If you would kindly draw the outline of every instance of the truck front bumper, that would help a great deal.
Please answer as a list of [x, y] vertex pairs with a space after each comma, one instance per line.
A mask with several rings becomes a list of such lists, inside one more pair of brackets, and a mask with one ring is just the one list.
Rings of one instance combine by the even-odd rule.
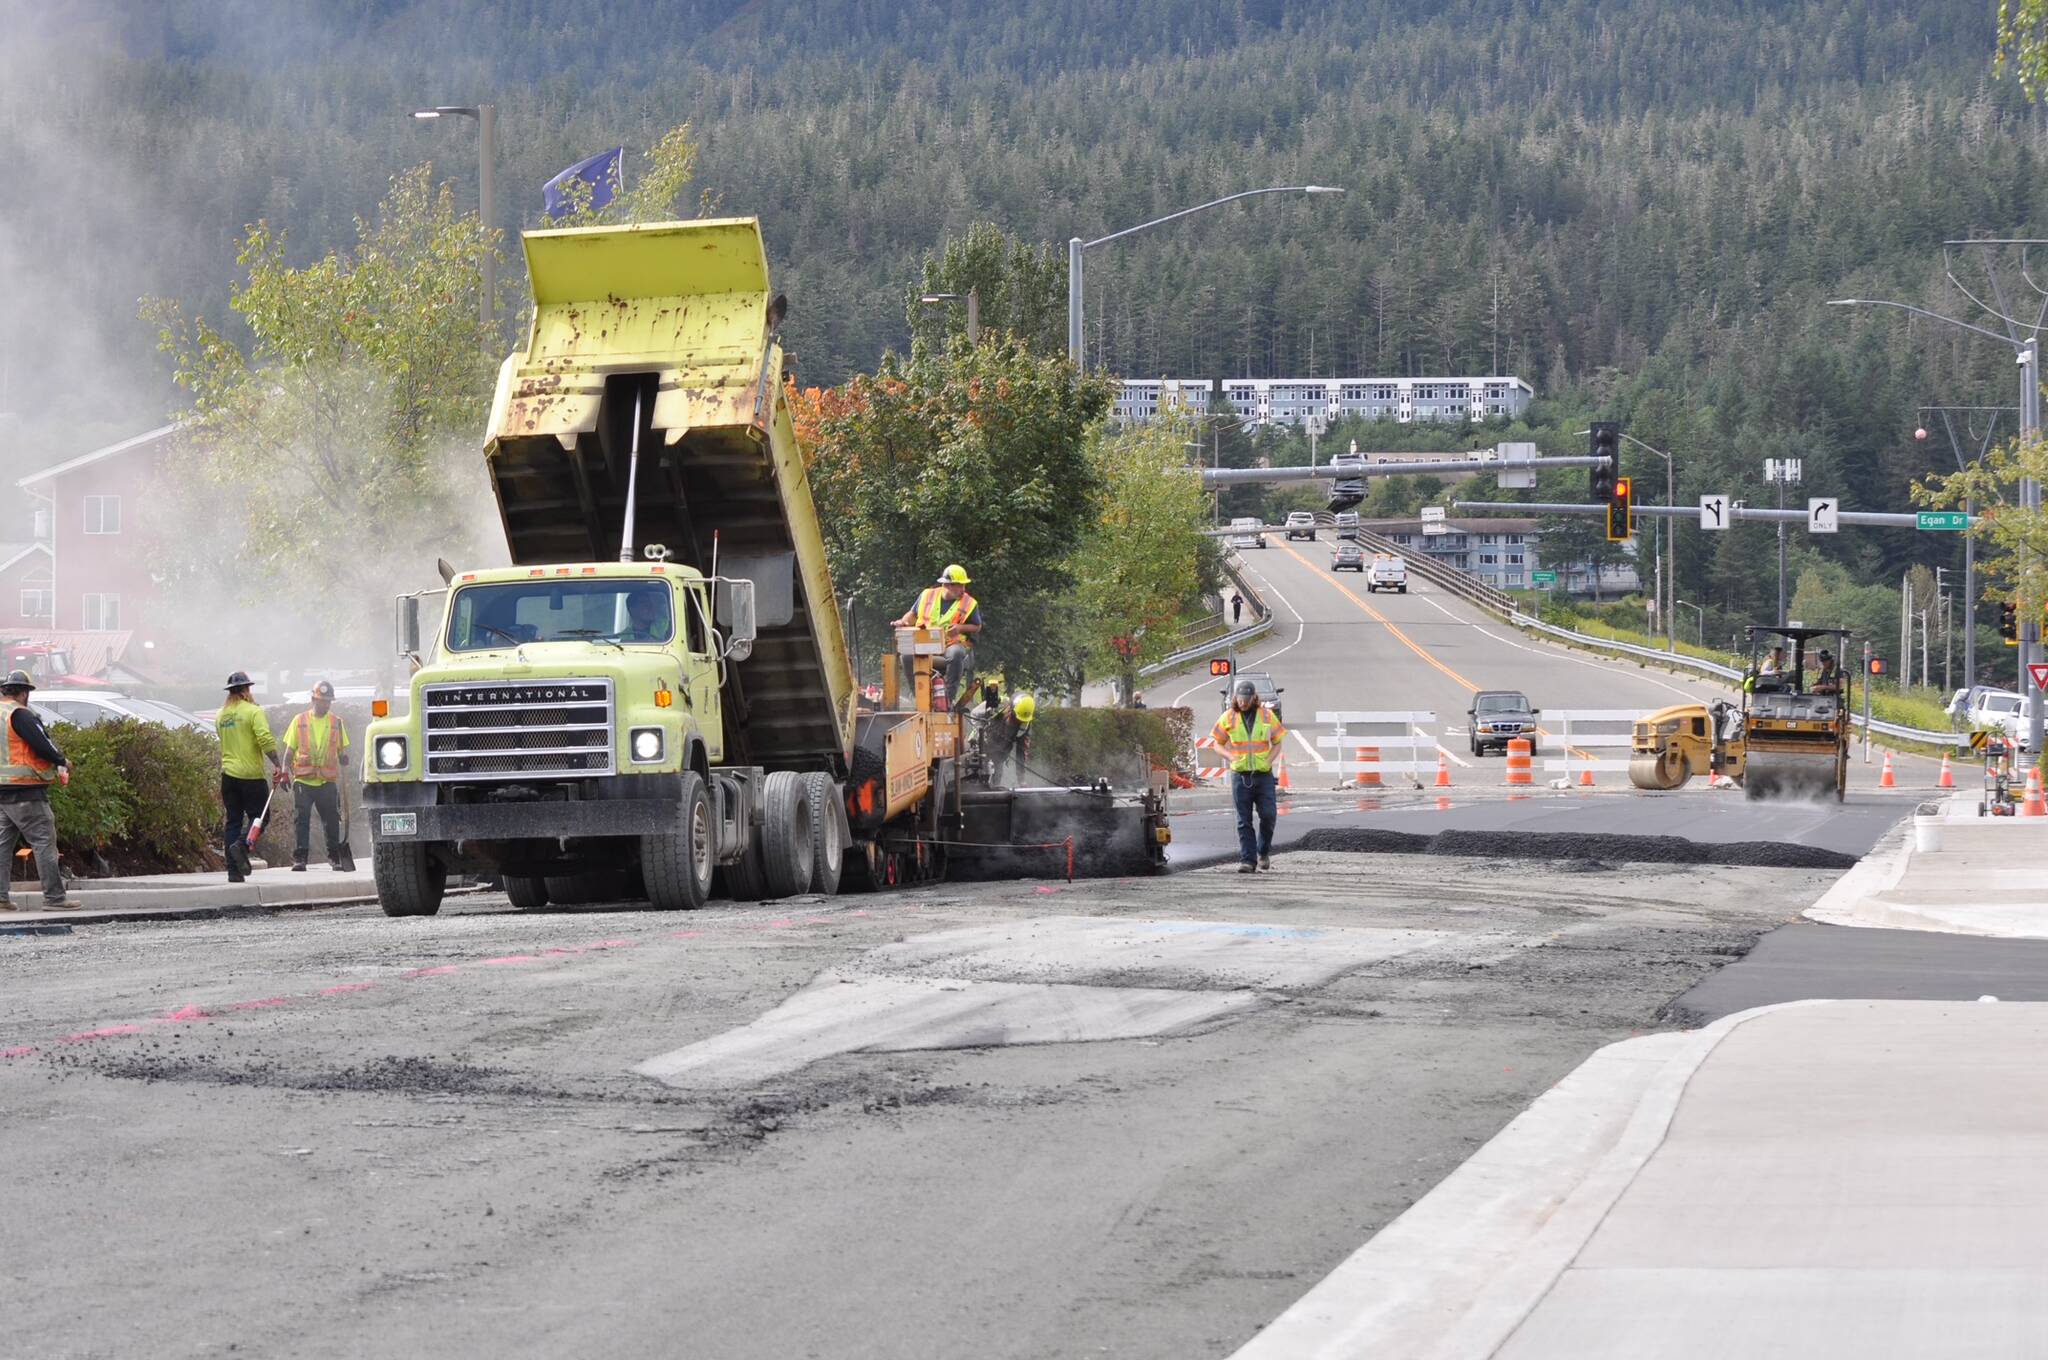
[[490, 786], [454, 786], [421, 782], [365, 783], [362, 791], [374, 841], [452, 843], [635, 836], [677, 830], [681, 816], [681, 775], [670, 773], [582, 780], [569, 787], [576, 797], [512, 801], [447, 801], [452, 796], [493, 792]]

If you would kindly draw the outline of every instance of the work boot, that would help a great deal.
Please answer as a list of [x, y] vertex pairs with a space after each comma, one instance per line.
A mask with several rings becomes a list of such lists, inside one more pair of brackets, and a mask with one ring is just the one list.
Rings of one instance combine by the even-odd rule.
[[1238, 871], [1241, 874], [1251, 874], [1256, 872], [1256, 867], [1253, 863], [1245, 862], [1240, 864]]
[[42, 910], [49, 911], [65, 911], [79, 909], [83, 904], [75, 898], [68, 897], [55, 902], [45, 901], [42, 905]]
[[303, 858], [299, 858], [294, 860], [291, 866], [291, 872], [300, 873], [307, 872], [308, 867], [307, 860]]
[[1272, 863], [1270, 854], [1261, 854], [1258, 861], [1258, 869], [1271, 871]]

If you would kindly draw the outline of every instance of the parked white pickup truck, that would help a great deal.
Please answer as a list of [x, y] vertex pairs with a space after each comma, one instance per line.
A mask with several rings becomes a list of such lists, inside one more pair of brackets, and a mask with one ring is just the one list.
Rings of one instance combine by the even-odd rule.
[[1407, 573], [1405, 559], [1397, 555], [1379, 554], [1367, 567], [1365, 573], [1365, 584], [1369, 593], [1384, 589], [1394, 590], [1405, 595], [1407, 589]]

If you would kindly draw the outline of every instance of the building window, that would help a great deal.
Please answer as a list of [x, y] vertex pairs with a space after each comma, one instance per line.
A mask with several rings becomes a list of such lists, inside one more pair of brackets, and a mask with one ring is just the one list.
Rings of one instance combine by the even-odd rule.
[[84, 532], [89, 535], [111, 535], [120, 533], [120, 496], [87, 496], [83, 498], [84, 512]]
[[83, 597], [83, 625], [86, 630], [115, 630], [120, 627], [118, 596], [112, 594], [86, 593]]
[[1482, 565], [1486, 565], [1499, 566], [1499, 555], [1496, 553], [1481, 552], [1478, 559]]
[[49, 618], [51, 611], [51, 592], [46, 588], [23, 588], [19, 593], [19, 611], [24, 618], [35, 619]]

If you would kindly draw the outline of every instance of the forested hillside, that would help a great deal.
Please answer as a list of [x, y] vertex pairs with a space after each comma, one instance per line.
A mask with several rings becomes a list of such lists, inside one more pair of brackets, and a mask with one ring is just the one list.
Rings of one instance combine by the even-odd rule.
[[[262, 0], [9, 2], [0, 145], [14, 173], [0, 213], [0, 260], [14, 315], [5, 333], [6, 395], [41, 449], [87, 427], [161, 414], [173, 399], [134, 300], [149, 291], [219, 312], [240, 226], [261, 216], [289, 224], [296, 259], [347, 239], [396, 172], [427, 157], [473, 195], [473, 125], [413, 123], [413, 106], [492, 99], [500, 107], [499, 222], [533, 224], [542, 180], [570, 161], [623, 141], [633, 154], [685, 120], [702, 141], [698, 183], [724, 211], [760, 214], [792, 309], [787, 333], [807, 383], [836, 383], [905, 341], [904, 297], [924, 255], [979, 220], [1040, 242], [1098, 235], [1218, 194], [1276, 182], [1337, 184], [1346, 198], [1263, 199], [1104, 248], [1089, 257], [1089, 358], [1125, 374], [1517, 372], [1579, 414], [1600, 406], [1639, 418], [1644, 437], [1690, 442], [1682, 495], [1793, 446], [1851, 499], [1896, 504], [1931, 452], [1900, 440], [1919, 401], [2011, 400], [2008, 354], [1817, 305], [1847, 292], [1960, 307], [1939, 271], [1942, 237], [2023, 233], [2047, 217], [2036, 167], [2044, 139], [2012, 86], [1989, 81], [1994, 4], [1883, 0], [1577, 0], [985, 0], [759, 0], [743, 5], [632, 0], [375, 0], [287, 5]], [[1876, 573], [1908, 546], [1848, 538], [1829, 550]]]

